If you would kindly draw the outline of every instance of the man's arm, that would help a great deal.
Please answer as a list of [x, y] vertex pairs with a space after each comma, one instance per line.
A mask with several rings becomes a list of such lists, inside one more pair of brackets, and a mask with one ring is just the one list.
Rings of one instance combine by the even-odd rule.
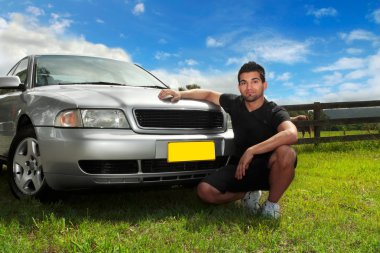
[[164, 89], [158, 94], [159, 99], [169, 99], [170, 97], [171, 102], [175, 102], [181, 99], [205, 100], [213, 103], [220, 106], [219, 99], [222, 94], [214, 91], [201, 89], [195, 89], [184, 91], [177, 91], [170, 89]]
[[296, 126], [290, 121], [284, 121], [279, 125], [277, 129], [278, 133], [270, 138], [247, 149], [241, 158], [238, 165], [235, 176], [237, 179], [241, 179], [245, 176], [245, 172], [248, 168], [254, 156], [254, 155], [261, 154], [272, 151], [278, 147], [284, 145], [290, 145], [296, 143], [298, 139], [297, 135], [298, 135]]

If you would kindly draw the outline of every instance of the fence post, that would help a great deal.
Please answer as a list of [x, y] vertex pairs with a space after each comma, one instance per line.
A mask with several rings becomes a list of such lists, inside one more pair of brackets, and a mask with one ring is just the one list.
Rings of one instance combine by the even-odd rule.
[[[320, 120], [321, 114], [321, 109], [320, 102], [314, 102], [314, 120]], [[314, 144], [317, 145], [319, 141], [320, 135], [320, 126], [314, 125]]]

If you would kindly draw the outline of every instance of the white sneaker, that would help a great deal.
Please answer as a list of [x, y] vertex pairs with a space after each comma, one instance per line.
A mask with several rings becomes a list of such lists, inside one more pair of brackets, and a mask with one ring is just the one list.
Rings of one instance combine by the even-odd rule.
[[277, 219], [279, 218], [281, 214], [280, 211], [280, 206], [278, 203], [274, 203], [270, 202], [267, 200], [263, 206], [262, 209], [262, 215], [266, 217]]
[[252, 213], [257, 214], [260, 209], [259, 201], [261, 196], [261, 191], [248, 191], [242, 199], [243, 206], [249, 209]]

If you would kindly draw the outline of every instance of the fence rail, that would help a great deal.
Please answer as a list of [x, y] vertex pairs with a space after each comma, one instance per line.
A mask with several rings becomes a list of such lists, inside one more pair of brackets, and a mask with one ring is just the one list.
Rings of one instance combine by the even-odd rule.
[[369, 123], [380, 123], [380, 117], [354, 117], [350, 118], [328, 119], [322, 119], [321, 116], [324, 109], [360, 108], [365, 107], [375, 107], [380, 106], [380, 100], [373, 100], [371, 101], [340, 102], [324, 103], [316, 102], [312, 104], [284, 105], [282, 106], [289, 111], [308, 111], [313, 110], [313, 119], [306, 121], [300, 121], [294, 122], [297, 127], [301, 127], [310, 126], [314, 131], [314, 137], [305, 138], [299, 139], [298, 144], [305, 144], [312, 143], [316, 144], [324, 142], [347, 141], [365, 140], [380, 139], [380, 134], [370, 134], [350, 135], [340, 136], [320, 137], [321, 127], [340, 125], [356, 124]]

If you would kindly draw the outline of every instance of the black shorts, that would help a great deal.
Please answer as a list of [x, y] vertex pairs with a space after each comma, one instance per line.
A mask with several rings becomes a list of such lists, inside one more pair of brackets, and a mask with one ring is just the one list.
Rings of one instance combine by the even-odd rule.
[[[270, 170], [268, 164], [272, 152], [260, 155], [255, 156], [250, 165], [244, 177], [240, 180], [236, 179], [235, 176], [238, 160], [235, 164], [228, 165], [219, 169], [215, 172], [205, 177], [202, 181], [207, 183], [211, 185], [223, 193], [228, 192], [243, 192], [259, 190], [270, 190], [269, 179], [269, 174]], [[297, 158], [294, 166], [295, 168], [297, 164]]]

